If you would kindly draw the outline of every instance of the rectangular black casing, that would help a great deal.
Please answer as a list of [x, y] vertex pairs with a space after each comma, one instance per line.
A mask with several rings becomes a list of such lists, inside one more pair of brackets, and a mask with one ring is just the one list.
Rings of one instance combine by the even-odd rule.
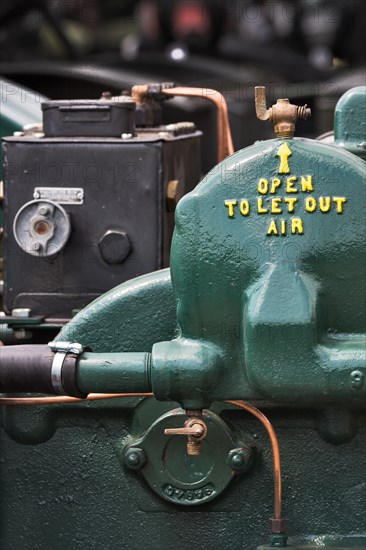
[[[174, 213], [167, 207], [166, 194], [169, 180], [178, 180], [178, 193], [180, 197], [194, 188], [201, 176], [201, 132], [176, 136], [156, 130], [138, 132], [134, 138], [126, 140], [115, 138], [55, 138], [17, 137], [5, 138], [3, 146], [4, 170], [4, 310], [9, 315], [15, 308], [30, 308], [32, 316], [41, 316], [47, 319], [69, 319], [74, 311], [82, 308], [103, 293], [124, 281], [169, 265], [170, 246], [174, 224]], [[84, 193], [83, 204], [62, 204], [71, 221], [71, 234], [65, 246], [55, 257], [36, 257], [24, 251], [16, 242], [12, 227], [17, 213], [28, 202], [34, 200], [36, 187], [69, 188], [82, 188]], [[131, 244], [131, 251], [123, 263], [109, 263], [103, 259], [100, 243], [108, 231], [126, 233]]]
[[135, 135], [135, 109], [136, 105], [129, 97], [120, 98], [120, 101], [106, 100], [73, 100], [51, 101], [42, 104], [43, 118], [43, 130], [46, 137], [75, 136], [120, 137], [124, 133]]

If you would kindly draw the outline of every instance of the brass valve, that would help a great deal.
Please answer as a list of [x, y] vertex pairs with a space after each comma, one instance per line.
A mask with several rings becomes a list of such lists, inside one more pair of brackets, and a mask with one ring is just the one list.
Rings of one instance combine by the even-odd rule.
[[311, 109], [306, 106], [308, 105], [300, 106], [291, 104], [288, 99], [278, 99], [276, 104], [267, 110], [266, 101], [266, 94], [264, 86], [257, 86], [255, 89], [255, 105], [257, 118], [263, 121], [270, 120], [273, 122], [275, 134], [280, 138], [292, 138], [295, 131], [295, 124], [298, 119], [307, 119], [311, 114]]
[[180, 428], [169, 428], [164, 430], [165, 435], [183, 435], [188, 437], [187, 448], [187, 454], [190, 456], [197, 456], [201, 454], [201, 447], [203, 439], [207, 436], [207, 426], [204, 421], [198, 418], [189, 418], [184, 424], [184, 426]]

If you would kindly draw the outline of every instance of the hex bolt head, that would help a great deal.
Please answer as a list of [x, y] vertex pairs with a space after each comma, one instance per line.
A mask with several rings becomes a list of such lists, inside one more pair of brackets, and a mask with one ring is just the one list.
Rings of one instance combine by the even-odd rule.
[[253, 453], [251, 449], [242, 447], [240, 448], [233, 449], [228, 453], [227, 463], [232, 469], [239, 473], [243, 473], [249, 469], [252, 464], [253, 460]]
[[134, 470], [138, 470], [142, 468], [146, 462], [147, 458], [145, 452], [140, 448], [134, 447], [130, 447], [125, 454], [125, 463], [127, 467]]

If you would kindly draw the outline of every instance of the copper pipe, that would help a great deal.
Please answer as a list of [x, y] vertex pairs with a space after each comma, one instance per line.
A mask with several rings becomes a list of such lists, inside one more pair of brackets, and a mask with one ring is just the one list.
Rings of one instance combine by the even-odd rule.
[[217, 153], [218, 163], [234, 153], [234, 149], [232, 139], [228, 117], [228, 113], [226, 101], [223, 95], [217, 91], [212, 89], [208, 89], [188, 87], [176, 87], [174, 88], [166, 88], [162, 90], [162, 93], [169, 96], [184, 96], [203, 98], [213, 102], [217, 108]]
[[252, 405], [240, 400], [227, 400], [225, 402], [241, 408], [249, 412], [257, 418], [264, 426], [267, 432], [271, 442], [273, 458], [274, 482], [274, 520], [281, 520], [282, 508], [282, 483], [280, 459], [280, 450], [276, 434], [269, 420], [262, 412]]
[[[228, 113], [226, 101], [223, 95], [216, 90], [190, 87], [175, 87], [173, 88], [162, 88], [161, 93], [167, 96], [173, 96], [192, 97], [203, 98], [214, 103], [217, 109], [217, 155], [218, 163], [234, 153], [234, 149], [232, 139], [228, 117]], [[132, 87], [131, 94], [132, 98], [137, 104], [141, 104], [149, 93], [149, 89], [148, 85], [136, 85]]]
[[80, 402], [105, 399], [129, 397], [149, 397], [154, 395], [151, 393], [129, 393], [107, 394], [95, 394], [91, 393], [84, 399], [65, 396], [56, 396], [15, 398], [10, 397], [0, 398], [0, 405], [20, 406], [23, 405], [43, 405], [58, 404]]

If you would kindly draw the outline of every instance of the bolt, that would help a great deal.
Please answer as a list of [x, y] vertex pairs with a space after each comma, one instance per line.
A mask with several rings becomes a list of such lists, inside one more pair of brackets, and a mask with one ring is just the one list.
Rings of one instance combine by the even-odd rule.
[[229, 452], [227, 460], [227, 464], [234, 470], [239, 473], [243, 473], [243, 472], [247, 471], [252, 464], [253, 460], [253, 454], [251, 449], [242, 447], [242, 448], [233, 449]]
[[37, 191], [36, 190], [33, 194], [33, 198], [35, 199], [39, 199], [40, 197], [40, 193]]
[[231, 465], [236, 469], [241, 469], [243, 466], [245, 462], [245, 458], [239, 453], [235, 453], [231, 458]]
[[48, 214], [49, 212], [49, 208], [46, 206], [40, 206], [38, 210], [39, 214], [44, 216]]
[[76, 196], [76, 197], [78, 200], [82, 200], [83, 198], [83, 194], [82, 192], [78, 192]]
[[133, 134], [131, 133], [123, 133], [121, 136], [122, 139], [131, 139], [133, 136]]
[[35, 242], [32, 246], [32, 250], [36, 251], [37, 252], [41, 250], [42, 246], [43, 245], [39, 242]]
[[364, 383], [364, 373], [359, 370], [355, 370], [351, 372], [350, 376], [351, 380], [351, 384], [354, 389], [361, 389]]
[[147, 458], [145, 453], [143, 449], [135, 447], [130, 447], [125, 454], [125, 463], [127, 467], [134, 470], [138, 470], [142, 468], [146, 462]]

